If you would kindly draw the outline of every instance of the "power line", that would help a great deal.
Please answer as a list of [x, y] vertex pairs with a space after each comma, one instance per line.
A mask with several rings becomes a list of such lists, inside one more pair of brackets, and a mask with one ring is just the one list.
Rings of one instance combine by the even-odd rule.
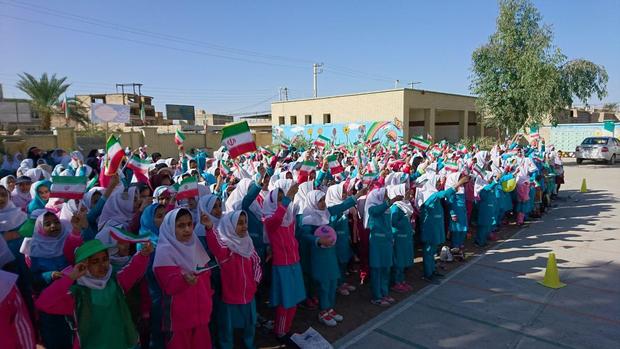
[[240, 111], [258, 106], [268, 102], [278, 97], [278, 94], [275, 94], [269, 98], [254, 104], [242, 107], [232, 111], [230, 111], [224, 114], [232, 114]]

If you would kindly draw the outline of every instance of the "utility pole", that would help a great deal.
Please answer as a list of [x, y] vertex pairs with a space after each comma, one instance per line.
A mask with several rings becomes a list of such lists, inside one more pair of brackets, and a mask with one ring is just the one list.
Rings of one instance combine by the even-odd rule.
[[288, 101], [288, 89], [286, 86], [284, 89], [284, 100], [287, 101]]
[[395, 80], [395, 88], [394, 86], [395, 89], [398, 88], [398, 87], [400, 80], [396, 79], [398, 80]]
[[288, 88], [286, 87], [281, 87], [279, 90], [279, 100], [282, 101], [288, 101]]
[[323, 72], [322, 68], [321, 70], [320, 68], [325, 64], [321, 63], [317, 63], [313, 64], [313, 94], [314, 98], [317, 98], [318, 92], [317, 79], [317, 75]]

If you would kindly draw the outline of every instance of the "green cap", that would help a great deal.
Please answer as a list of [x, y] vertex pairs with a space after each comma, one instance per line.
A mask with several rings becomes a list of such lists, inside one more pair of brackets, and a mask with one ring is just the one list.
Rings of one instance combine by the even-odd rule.
[[75, 251], [75, 263], [79, 263], [91, 256], [99, 252], [107, 250], [107, 248], [101, 241], [97, 239], [92, 240], [88, 241], [79, 247]]

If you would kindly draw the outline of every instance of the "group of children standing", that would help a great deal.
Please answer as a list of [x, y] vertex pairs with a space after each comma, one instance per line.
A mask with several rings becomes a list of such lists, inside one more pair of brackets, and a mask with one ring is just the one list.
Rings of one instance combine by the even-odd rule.
[[[298, 304], [309, 311], [318, 310], [318, 322], [331, 327], [345, 320], [337, 310], [337, 297], [350, 295], [356, 288], [348, 275], [357, 269], [362, 283], [370, 276], [371, 303], [385, 308], [396, 302], [389, 292], [408, 293], [414, 288], [406, 281], [405, 270], [413, 266], [415, 240], [421, 243], [424, 280], [434, 283], [442, 276], [434, 264], [440, 247], [450, 245], [450, 253], [461, 256], [472, 222], [476, 227], [475, 243], [483, 246], [512, 214], [517, 224], [542, 213], [562, 182], [562, 162], [554, 149], [500, 145], [487, 152], [472, 148], [458, 151], [446, 143], [427, 149], [374, 147], [364, 153], [347, 150], [291, 149], [275, 154], [260, 151], [229, 160], [222, 149], [209, 158], [204, 152], [181, 155], [180, 159], [153, 160], [146, 184], [126, 169], [106, 177], [104, 158], [99, 165], [88, 166], [79, 152], [55, 158], [23, 160], [15, 174], [0, 179], [0, 329], [0, 342], [8, 348], [33, 348], [38, 341], [48, 349], [81, 348], [233, 348], [238, 341], [253, 349], [257, 322], [271, 328], [278, 340], [288, 343]], [[100, 180], [79, 199], [57, 199], [51, 189], [56, 176], [85, 176]], [[198, 190], [192, 197], [176, 198], [179, 182], [195, 176]], [[256, 309], [260, 301], [276, 309], [273, 323], [264, 320]], [[336, 153], [341, 170], [332, 169], [325, 156]], [[311, 160], [318, 164], [313, 168], [303, 168]], [[241, 329], [241, 336], [235, 340], [234, 329]]]

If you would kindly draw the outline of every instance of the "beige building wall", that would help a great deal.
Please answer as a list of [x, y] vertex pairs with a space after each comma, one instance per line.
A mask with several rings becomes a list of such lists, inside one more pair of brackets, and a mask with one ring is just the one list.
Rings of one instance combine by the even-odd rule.
[[394, 121], [395, 118], [403, 124], [403, 136], [407, 139], [413, 136], [431, 134], [436, 140], [445, 138], [452, 141], [468, 137], [475, 137], [484, 135], [475, 106], [476, 97], [413, 89], [395, 89], [390, 90], [298, 100], [278, 102], [272, 103], [272, 123], [274, 127], [281, 124], [288, 125], [294, 124], [304, 125], [309, 123], [306, 116], [311, 115], [311, 124], [324, 124], [324, 115], [329, 115], [331, 123], [363, 122], [368, 121]]
[[306, 125], [306, 115], [312, 115], [312, 124], [323, 124], [323, 116], [329, 113], [332, 123], [360, 122], [369, 121], [391, 121], [396, 117], [402, 121], [403, 115], [404, 89], [372, 92], [347, 95], [315, 98], [272, 103], [271, 109], [272, 121], [272, 126], [278, 126], [282, 116], [284, 116], [284, 125], [291, 125], [291, 116], [295, 116], [297, 120], [296, 125]]

